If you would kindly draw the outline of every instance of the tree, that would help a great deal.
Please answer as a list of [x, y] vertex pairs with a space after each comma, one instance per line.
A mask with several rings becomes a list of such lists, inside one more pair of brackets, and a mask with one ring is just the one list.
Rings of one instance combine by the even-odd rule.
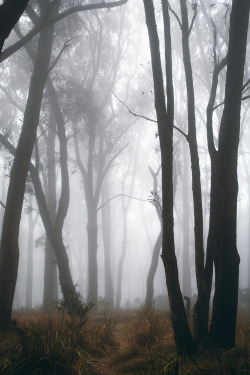
[[[186, 75], [189, 131], [186, 137], [189, 143], [192, 163], [193, 192], [198, 194], [197, 201], [194, 193], [196, 272], [198, 292], [198, 300], [195, 307], [194, 321], [196, 341], [200, 342], [206, 333], [208, 321], [208, 307], [211, 289], [212, 267], [212, 260], [214, 259], [216, 274], [215, 294], [213, 308], [213, 314], [210, 335], [211, 343], [223, 346], [234, 346], [237, 305], [239, 259], [236, 246], [237, 179], [237, 155], [239, 139], [241, 97], [242, 93], [245, 56], [250, 2], [245, 0], [240, 2], [234, 0], [230, 22], [230, 29], [228, 51], [228, 64], [226, 84], [225, 103], [220, 129], [218, 150], [215, 149], [212, 126], [212, 116], [216, 91], [218, 74], [225, 65], [225, 59], [218, 63], [216, 59], [213, 83], [207, 112], [208, 116], [207, 124], [208, 140], [212, 166], [211, 177], [210, 222], [206, 264], [204, 264], [204, 256], [202, 232], [202, 212], [201, 205], [200, 182], [197, 147], [195, 133], [195, 117], [191, 62], [188, 39], [195, 18], [195, 14], [191, 26], [188, 25], [188, 19], [186, 1], [181, 1], [182, 23], [174, 12], [182, 31], [184, 64]], [[177, 267], [175, 263], [174, 242], [172, 233], [173, 229], [170, 224], [172, 220], [171, 183], [165, 181], [167, 170], [171, 181], [172, 148], [171, 136], [165, 130], [171, 122], [166, 116], [159, 51], [159, 45], [152, 1], [144, 0], [146, 19], [149, 35], [155, 93], [155, 106], [157, 115], [162, 162], [163, 216], [163, 258], [166, 274], [175, 340], [178, 347], [184, 350], [189, 350], [188, 346], [193, 344], [183, 310], [180, 297]], [[170, 30], [168, 12], [168, 1], [162, 1], [165, 32], [165, 43], [170, 40]], [[167, 82], [167, 104], [173, 106], [173, 100], [169, 100], [171, 96], [172, 71], [168, 69], [169, 65], [166, 64]], [[165, 48], [166, 63], [171, 57], [170, 49]], [[198, 8], [196, 4], [194, 11]], [[171, 113], [173, 118], [173, 108]]]
[[213, 251], [215, 270], [215, 293], [213, 303], [213, 308], [210, 334], [210, 338], [214, 344], [224, 347], [231, 347], [235, 345], [235, 337], [238, 297], [239, 267], [239, 255], [237, 249], [236, 239], [237, 207], [238, 180], [237, 173], [238, 149], [239, 143], [241, 103], [245, 61], [250, 7], [250, 0], [245, 0], [239, 1], [233, 0], [230, 23], [227, 70], [223, 116], [221, 122], [219, 136], [218, 150], [213, 152], [215, 167], [212, 172], [211, 181], [211, 206], [215, 205], [216, 218], [214, 218], [215, 224], [211, 229], [213, 232]]
[[144, 5], [149, 38], [153, 74], [155, 97], [155, 104], [161, 153], [162, 181], [162, 224], [163, 230], [162, 253], [162, 258], [165, 270], [171, 313], [171, 318], [176, 345], [180, 351], [192, 351], [194, 346], [188, 324], [183, 301], [179, 284], [177, 262], [175, 253], [174, 234], [173, 205], [173, 136], [174, 114], [174, 100], [173, 89], [172, 66], [171, 38], [169, 13], [167, 0], [162, 2], [164, 19], [165, 55], [167, 83], [167, 107], [166, 109], [164, 90], [162, 69], [161, 65], [159, 41], [156, 24], [154, 9], [152, 0], [144, 0]]
[[29, 2], [29, 0], [5, 0], [3, 4], [1, 5], [0, 6], [0, 55], [3, 48], [4, 43], [7, 38], [17, 22], [18, 22]]
[[40, 109], [43, 95], [44, 88], [48, 72], [49, 65], [52, 47], [52, 37], [51, 26], [42, 31], [40, 35], [37, 50], [36, 60], [33, 73], [30, 84], [30, 88], [25, 111], [23, 125], [13, 163], [7, 197], [5, 213], [3, 220], [3, 225], [0, 249], [0, 302], [1, 306], [0, 315], [0, 328], [6, 328], [10, 321], [11, 313], [17, 275], [19, 255], [18, 236], [26, 180], [30, 161], [36, 137], [36, 132], [39, 120]]

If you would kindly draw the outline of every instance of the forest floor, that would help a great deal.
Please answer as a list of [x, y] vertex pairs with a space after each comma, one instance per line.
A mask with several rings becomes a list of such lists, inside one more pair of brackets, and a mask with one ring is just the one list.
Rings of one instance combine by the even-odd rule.
[[66, 374], [102, 375], [135, 374], [155, 375], [164, 374], [172, 375], [201, 374], [221, 375], [230, 374], [250, 374], [250, 313], [243, 312], [239, 313], [237, 328], [237, 345], [234, 349], [226, 351], [204, 349], [192, 356], [177, 356], [168, 311], [139, 308], [134, 310], [103, 311], [96, 315], [89, 313], [88, 320], [70, 316], [61, 311], [54, 314], [43, 314], [39, 311], [20, 311], [13, 315], [15, 319], [10, 330], [0, 333], [0, 374], [6, 375], [19, 374]]

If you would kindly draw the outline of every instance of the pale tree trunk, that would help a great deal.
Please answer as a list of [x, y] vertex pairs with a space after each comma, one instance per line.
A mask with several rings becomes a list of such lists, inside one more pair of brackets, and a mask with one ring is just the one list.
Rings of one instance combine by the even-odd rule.
[[28, 217], [28, 242], [27, 247], [28, 251], [27, 258], [27, 268], [26, 287], [26, 308], [31, 310], [32, 306], [32, 302], [33, 282], [33, 262], [34, 240], [34, 221], [32, 209], [32, 198], [30, 195], [29, 199], [29, 203], [31, 211], [29, 212]]
[[96, 304], [98, 299], [98, 275], [97, 252], [98, 247], [97, 238], [98, 229], [97, 222], [97, 209], [95, 205], [89, 201], [88, 203], [88, 222], [87, 226], [88, 248], [88, 291], [87, 302], [91, 304], [91, 302]]
[[121, 304], [122, 292], [122, 285], [123, 267], [127, 249], [127, 221], [128, 205], [125, 205], [124, 199], [124, 195], [122, 198], [122, 211], [123, 229], [122, 234], [123, 232], [122, 243], [122, 249], [121, 254], [118, 265], [118, 273], [117, 284], [116, 303], [116, 308], [120, 308]]
[[114, 300], [113, 285], [112, 279], [111, 264], [110, 265], [111, 259], [112, 241], [111, 234], [111, 208], [109, 203], [105, 204], [110, 198], [109, 187], [109, 180], [107, 175], [103, 183], [101, 192], [102, 204], [104, 204], [101, 210], [102, 212], [102, 226], [103, 244], [104, 248], [105, 276], [105, 300], [109, 307], [113, 307]]
[[[122, 296], [122, 285], [123, 267], [126, 255], [127, 249], [127, 218], [129, 207], [131, 203], [131, 198], [126, 198], [128, 203], [125, 203], [125, 187], [127, 178], [129, 175], [130, 167], [132, 163], [132, 159], [130, 159], [128, 167], [123, 179], [122, 184], [122, 211], [123, 229], [122, 248], [120, 258], [118, 264], [117, 286], [116, 299], [116, 308], [120, 308]], [[129, 195], [132, 196], [134, 188], [136, 172], [136, 168], [138, 159], [139, 147], [140, 147], [141, 131], [138, 136], [137, 145], [135, 155], [133, 159], [133, 169], [131, 182], [130, 191]]]
[[147, 278], [147, 287], [146, 294], [145, 305], [149, 307], [153, 307], [153, 303], [154, 285], [154, 279], [158, 265], [158, 263], [160, 251], [162, 247], [162, 230], [161, 230], [156, 240], [153, 251], [152, 258]]
[[154, 246], [150, 267], [148, 272], [147, 281], [147, 288], [146, 292], [145, 305], [149, 307], [153, 307], [153, 296], [154, 288], [153, 286], [155, 274], [157, 269], [158, 265], [159, 256], [162, 245], [162, 215], [159, 196], [158, 187], [158, 183], [157, 178], [160, 171], [160, 168], [155, 172], [154, 173], [151, 167], [149, 167], [149, 170], [153, 178], [153, 197], [157, 215], [159, 219], [161, 227], [160, 233], [159, 233]]
[[[47, 179], [47, 204], [50, 215], [52, 225], [54, 225], [55, 221], [57, 205], [56, 202], [56, 171], [55, 148], [56, 133], [55, 120], [51, 114], [49, 123], [47, 140], [47, 166], [48, 170]], [[56, 261], [53, 249], [48, 237], [46, 235], [45, 252], [44, 282], [43, 303], [43, 308], [45, 311], [49, 311], [53, 310], [55, 301], [58, 295], [57, 290], [55, 290], [55, 279], [57, 279], [56, 265]]]

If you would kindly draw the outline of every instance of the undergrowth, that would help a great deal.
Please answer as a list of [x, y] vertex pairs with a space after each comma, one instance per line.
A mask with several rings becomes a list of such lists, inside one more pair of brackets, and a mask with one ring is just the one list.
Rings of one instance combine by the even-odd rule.
[[250, 339], [250, 317], [245, 313], [239, 313], [237, 329], [237, 347], [229, 351], [210, 350], [201, 350], [197, 355], [186, 357], [177, 357], [170, 320], [166, 311], [144, 308], [136, 310], [102, 313], [98, 316], [86, 317], [91, 306], [86, 306], [81, 310], [81, 314], [69, 314], [62, 303], [57, 312], [51, 316], [38, 313], [28, 318], [18, 318], [16, 322], [8, 332], [2, 332], [0, 336], [0, 374], [6, 375], [55, 374], [113, 375], [117, 374], [144, 375], [186, 375], [190, 374], [219, 375], [250, 375], [249, 351]]
[[109, 352], [114, 352], [117, 348], [117, 343], [114, 337], [114, 327], [111, 318], [105, 317], [104, 322], [97, 323], [93, 321], [88, 321], [87, 316], [90, 306], [85, 306], [85, 315], [81, 309], [81, 314], [68, 314], [63, 305], [61, 305], [56, 314], [44, 316], [40, 314], [29, 319], [20, 319], [12, 327], [10, 331], [1, 333], [0, 342], [0, 374], [6, 375], [57, 374], [73, 375], [74, 374], [92, 374], [92, 360], [95, 358], [102, 358]]

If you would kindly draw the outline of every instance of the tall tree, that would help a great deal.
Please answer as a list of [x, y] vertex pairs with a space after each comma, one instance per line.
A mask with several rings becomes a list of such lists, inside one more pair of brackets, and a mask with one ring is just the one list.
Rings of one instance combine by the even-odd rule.
[[51, 30], [52, 26], [47, 28], [40, 33], [34, 69], [30, 84], [30, 88], [24, 115], [23, 125], [15, 155], [11, 172], [4, 217], [0, 249], [0, 303], [1, 307], [0, 314], [0, 328], [4, 328], [9, 325], [10, 320], [18, 268], [19, 252], [18, 239], [21, 214], [26, 180], [30, 161], [36, 137], [36, 132], [39, 120], [40, 111], [44, 88], [48, 72], [51, 53], [53, 40], [53, 33]]
[[3, 4], [1, 5], [0, 6], [0, 55], [3, 48], [4, 43], [7, 38], [14, 27], [19, 20], [29, 2], [29, 0], [5, 0]]
[[237, 174], [238, 149], [239, 143], [241, 103], [248, 30], [250, 6], [250, 0], [233, 0], [230, 21], [230, 25], [228, 49], [228, 57], [226, 81], [224, 107], [223, 114], [220, 126], [218, 149], [216, 152], [216, 167], [211, 178], [213, 186], [211, 186], [211, 206], [215, 203], [216, 216], [215, 221], [217, 226], [213, 228], [214, 232], [213, 251], [215, 270], [215, 293], [213, 303], [213, 308], [210, 335], [213, 344], [225, 347], [231, 347], [235, 345], [235, 337], [238, 299], [239, 267], [239, 255], [237, 249], [236, 239], [238, 179]]
[[192, 351], [194, 346], [193, 341], [188, 324], [179, 283], [177, 262], [175, 253], [174, 234], [173, 203], [173, 136], [174, 114], [174, 104], [173, 85], [171, 39], [169, 11], [167, 1], [162, 1], [164, 20], [165, 53], [167, 84], [167, 107], [166, 109], [164, 90], [162, 69], [161, 64], [159, 40], [156, 25], [154, 6], [152, 0], [144, 0], [144, 4], [150, 47], [154, 83], [155, 99], [155, 104], [161, 153], [162, 179], [162, 222], [163, 230], [162, 253], [162, 258], [165, 270], [171, 313], [171, 318], [176, 345], [180, 351]]

